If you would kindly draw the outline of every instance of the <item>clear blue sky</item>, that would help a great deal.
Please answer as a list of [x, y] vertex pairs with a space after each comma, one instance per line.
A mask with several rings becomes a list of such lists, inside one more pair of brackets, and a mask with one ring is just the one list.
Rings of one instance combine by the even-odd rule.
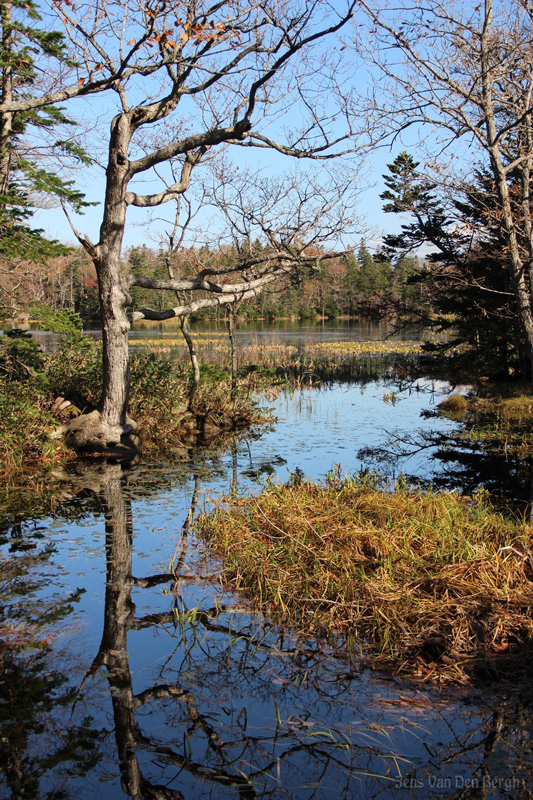
[[[380, 194], [384, 189], [382, 173], [386, 171], [386, 164], [391, 162], [400, 151], [409, 148], [407, 143], [397, 140], [392, 151], [386, 147], [368, 155], [366, 168], [362, 182], [367, 187], [354, 211], [361, 219], [362, 224], [367, 230], [353, 236], [353, 241], [347, 243], [356, 246], [363, 236], [368, 241], [378, 238], [383, 232], [397, 232], [401, 222], [397, 215], [383, 215]], [[104, 94], [91, 98], [72, 101], [66, 106], [68, 114], [80, 120], [81, 126], [86, 126], [85, 147], [90, 154], [98, 154], [101, 161], [105, 161], [110, 120], [117, 109], [115, 94]], [[72, 175], [77, 185], [86, 195], [87, 200], [100, 204], [86, 209], [83, 216], [72, 213], [71, 217], [79, 232], [88, 235], [93, 242], [98, 242], [102, 211], [102, 202], [105, 190], [103, 169], [94, 166], [75, 171]], [[147, 211], [130, 207], [124, 247], [142, 244], [156, 247], [158, 224], [153, 225], [151, 231], [144, 224], [148, 218]], [[274, 152], [234, 148], [230, 156], [240, 164], [254, 166], [258, 161], [270, 171], [289, 169], [295, 161]], [[36, 211], [35, 223], [45, 229], [48, 235], [65, 242], [75, 242], [74, 236], [60, 207]], [[285, 127], [299, 127], [298, 108], [297, 103], [287, 109], [284, 116], [275, 122], [278, 131]], [[346, 76], [349, 82], [364, 84], [366, 79], [364, 68], [348, 61]], [[196, 121], [193, 110], [186, 107], [191, 113], [187, 121], [191, 132], [203, 129], [200, 120]], [[161, 189], [161, 184], [144, 184], [143, 191], [155, 191]], [[161, 216], [172, 216], [171, 204], [161, 207]], [[334, 39], [329, 39], [327, 47], [331, 46]], [[139, 102], [139, 97], [134, 97], [134, 102]], [[208, 225], [208, 214], [204, 223]]]
[[[388, 148], [380, 149], [368, 157], [363, 184], [367, 185], [355, 210], [360, 217], [363, 225], [367, 225], [369, 230], [364, 236], [367, 241], [374, 240], [384, 233], [397, 232], [402, 221], [398, 215], [384, 214], [379, 196], [385, 188], [382, 177], [388, 165], [405, 146], [396, 144], [392, 151]], [[102, 171], [96, 167], [75, 172], [76, 181], [88, 200], [100, 204], [86, 209], [83, 215], [71, 213], [71, 218], [80, 233], [87, 234], [93, 242], [98, 241], [99, 229], [101, 223], [102, 205], [105, 187]], [[146, 210], [129, 207], [128, 212], [128, 221], [125, 239], [125, 247], [141, 245], [156, 247], [157, 230], [161, 230], [161, 225], [147, 225], [148, 216]], [[67, 243], [73, 243], [75, 240], [62, 208], [38, 209], [33, 220], [37, 225], [44, 228], [49, 236]], [[272, 169], [283, 169], [283, 165], [289, 168], [291, 159], [270, 152], [266, 158], [263, 151], [262, 156], [263, 163], [271, 158]], [[161, 207], [161, 215], [172, 215], [171, 203]], [[246, 155], [249, 162], [254, 164], [254, 152], [247, 151]], [[352, 241], [355, 247], [362, 237], [355, 234]]]

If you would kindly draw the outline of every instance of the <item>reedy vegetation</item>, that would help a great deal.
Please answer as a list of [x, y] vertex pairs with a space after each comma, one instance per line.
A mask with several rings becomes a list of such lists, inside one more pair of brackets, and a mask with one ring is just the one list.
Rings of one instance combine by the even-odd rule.
[[346, 652], [346, 644], [356, 648], [351, 655], [372, 665], [441, 680], [465, 681], [473, 675], [496, 678], [530, 671], [532, 644], [533, 568], [531, 527], [519, 519], [511, 519], [490, 509], [482, 495], [470, 499], [451, 493], [422, 492], [399, 486], [392, 492], [378, 489], [371, 479], [346, 479], [332, 474], [323, 486], [297, 479], [286, 485], [268, 485], [259, 497], [231, 497], [212, 514], [199, 517], [198, 528], [215, 552], [221, 556], [224, 579], [238, 590], [244, 591], [262, 611], [302, 631], [331, 637], [331, 641]]
[[[90, 408], [98, 406], [102, 377], [102, 345], [80, 334], [66, 339], [55, 352], [45, 356], [29, 335], [17, 333], [0, 338], [0, 405], [2, 413], [2, 429], [0, 439], [0, 475], [14, 483], [25, 480], [25, 472], [54, 466], [75, 455], [62, 444], [50, 440], [50, 435], [61, 421], [50, 412], [56, 395], [72, 397], [74, 406], [83, 412], [85, 403]], [[227, 371], [207, 367], [204, 371], [193, 414], [187, 414], [187, 389], [189, 369], [187, 362], [177, 363], [151, 353], [137, 353], [132, 356], [131, 368], [137, 384], [131, 398], [131, 407], [138, 419], [148, 455], [169, 458], [188, 433], [208, 418], [222, 430], [246, 425], [264, 419], [247, 392], [239, 394], [233, 403], [228, 402], [230, 377]], [[184, 428], [184, 418], [196, 423]], [[73, 411], [70, 407], [63, 414], [63, 418]]]

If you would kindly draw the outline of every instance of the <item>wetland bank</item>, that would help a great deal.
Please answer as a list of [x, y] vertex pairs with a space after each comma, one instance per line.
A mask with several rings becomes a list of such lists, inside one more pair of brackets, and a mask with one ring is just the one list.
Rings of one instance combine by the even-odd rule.
[[[13, 320], [35, 319], [64, 336], [45, 354], [18, 329], [0, 336], [0, 631], [0, 794], [10, 798], [273, 798], [532, 798], [531, 718], [533, 375], [533, 15], [524, 0], [390, 4], [379, 0], [233, 0], [229, 3], [182, 0], [84, 3], [1, 0], [0, 13], [0, 315]], [[328, 325], [271, 339], [261, 326], [264, 319], [335, 319], [381, 319], [439, 331], [445, 339], [425, 347]], [[162, 330], [136, 337], [131, 324], [176, 320], [187, 347]], [[190, 323], [225, 316], [231, 352], [216, 327], [191, 340]], [[259, 322], [254, 338], [245, 343], [236, 325], [239, 315]], [[82, 335], [81, 318], [99, 320], [102, 344]], [[390, 223], [380, 222], [371, 189], [376, 190]]]
[[[462, 422], [432, 413], [449, 392], [448, 384], [430, 377], [407, 380], [402, 354], [397, 361], [342, 362], [341, 374], [327, 381], [309, 360], [289, 386], [264, 389], [260, 402], [277, 421], [269, 426], [242, 431], [219, 447], [192, 446], [171, 461], [146, 457], [135, 467], [78, 460], [55, 471], [54, 505], [25, 515], [22, 506], [2, 526], [3, 649], [2, 654], [2, 797], [262, 798], [457, 797], [531, 797], [531, 697], [513, 680], [531, 664], [525, 629], [522, 643], [487, 637], [500, 648], [489, 664], [480, 653], [474, 675], [435, 641], [413, 655], [409, 669], [371, 669], [365, 642], [336, 628], [298, 624], [279, 613], [288, 598], [265, 598], [262, 611], [243, 594], [238, 577], [200, 535], [195, 520], [232, 496], [243, 516], [247, 493], [315, 491], [314, 484], [328, 479], [332, 492], [341, 493], [345, 473], [355, 477], [375, 499], [382, 490], [370, 475], [379, 462], [386, 489], [403, 474], [405, 483], [474, 481], [473, 461], [451, 464], [451, 440], [464, 448], [457, 453], [483, 463], [484, 481], [495, 495], [502, 464], [491, 471], [478, 442], [461, 436]], [[368, 331], [336, 325], [265, 333], [267, 363], [279, 347], [301, 349], [303, 338], [316, 348], [337, 340], [336, 350], [349, 349], [351, 340], [369, 340]], [[527, 452], [517, 450], [507, 456], [508, 482], [502, 481], [502, 505], [528, 500]], [[517, 527], [512, 541], [500, 542], [501, 567], [531, 579]], [[469, 633], [482, 642], [487, 633], [491, 609], [486, 608]], [[363, 556], [367, 572], [388, 568], [385, 553], [375, 555], [380, 564], [373, 568], [369, 541]], [[471, 585], [489, 567], [477, 551], [471, 564]], [[303, 515], [287, 533], [292, 537], [311, 517], [296, 494]], [[395, 515], [381, 499], [385, 538]], [[239, 348], [258, 346], [245, 329], [237, 334]], [[440, 548], [449, 581], [454, 569]], [[483, 600], [496, 613], [501, 597]], [[172, 334], [162, 334], [158, 347], [168, 347]], [[305, 538], [306, 555], [317, 544]], [[199, 336], [217, 342], [212, 330]], [[500, 535], [511, 524], [501, 518]], [[326, 517], [329, 505], [319, 502]]]

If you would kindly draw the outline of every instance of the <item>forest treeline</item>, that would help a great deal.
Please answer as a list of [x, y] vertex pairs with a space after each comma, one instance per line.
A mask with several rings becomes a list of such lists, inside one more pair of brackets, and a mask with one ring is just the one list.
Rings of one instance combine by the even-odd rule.
[[[445, 348], [454, 352], [456, 360], [493, 378], [530, 378], [526, 343], [517, 308], [498, 214], [493, 182], [483, 169], [452, 192], [419, 173], [417, 162], [407, 153], [401, 153], [384, 174], [386, 189], [381, 195], [386, 213], [402, 215], [400, 233], [385, 235], [378, 250], [371, 252], [369, 244], [361, 241], [357, 247], [333, 257], [316, 249], [316, 268], [294, 271], [265, 287], [253, 297], [233, 304], [238, 319], [248, 320], [361, 318], [387, 320], [405, 328], [428, 328], [447, 333]], [[62, 253], [50, 253], [35, 260], [6, 261], [6, 269], [0, 270], [0, 314], [5, 320], [41, 319], [44, 308], [74, 310], [86, 321], [99, 322], [99, 304], [96, 274], [93, 263], [83, 248], [62, 247]], [[171, 253], [145, 246], [127, 249], [123, 261], [123, 273], [143, 274], [149, 283], [168, 279], [169, 267], [176, 280], [193, 279], [201, 273], [219, 275], [221, 284], [232, 282], [232, 265], [244, 263], [245, 257], [269, 261], [269, 247], [257, 239], [226, 245], [216, 250], [205, 247], [182, 248]], [[151, 308], [156, 314], [164, 309], [168, 301], [159, 289], [130, 286], [130, 312]], [[190, 314], [192, 321], [219, 318], [227, 314], [227, 307], [209, 306]], [[193, 291], [177, 293], [180, 304], [193, 301]], [[195, 288], [195, 297], [203, 295]]]
[[[411, 256], [401, 257], [394, 265], [381, 254], [372, 254], [364, 241], [354, 251], [326, 261], [313, 274], [280, 281], [271, 289], [267, 288], [255, 299], [244, 301], [237, 312], [240, 319], [303, 319], [349, 317], [395, 319], [400, 315], [422, 309], [427, 293], [420, 285], [412, 282], [421, 267], [419, 258]], [[2, 300], [1, 317], [7, 320], [35, 317], [36, 309], [42, 304], [55, 310], [66, 308], [73, 309], [86, 321], [99, 321], [99, 305], [95, 270], [86, 253], [79, 247], [40, 263], [27, 264], [3, 274], [0, 278]], [[186, 250], [173, 255], [174, 273], [180, 277], [191, 277], [196, 274], [199, 264], [208, 264], [215, 269], [242, 257], [229, 246], [218, 252], [212, 252], [206, 248]], [[133, 247], [127, 252], [124, 266], [126, 270], [140, 271], [149, 278], [165, 279], [167, 275], [166, 253], [150, 247]], [[159, 309], [165, 308], [165, 297], [156, 290], [133, 287], [131, 291], [132, 309], [148, 308]], [[217, 308], [200, 309], [192, 319], [211, 319], [217, 317]], [[253, 247], [262, 248], [258, 241]]]
[[[419, 287], [410, 284], [410, 279], [419, 272], [420, 264], [416, 257], [406, 256], [400, 259], [395, 266], [379, 254], [372, 255], [366, 244], [362, 242], [355, 250], [321, 262], [319, 267], [311, 273], [297, 274], [266, 288], [255, 298], [247, 300], [238, 307], [238, 316], [242, 319], [261, 319], [268, 321], [279, 319], [333, 319], [339, 316], [390, 319], [423, 301], [423, 293]], [[228, 247], [217, 253], [204, 249], [190, 251], [177, 257], [174, 272], [181, 277], [189, 277], [206, 264], [214, 270], [224, 268], [229, 262], [242, 260], [242, 248], [235, 249]], [[166, 278], [166, 267], [163, 255], [142, 246], [129, 251], [129, 263], [131, 268], [153, 278]], [[131, 293], [134, 308], [163, 308], [165, 299], [160, 292], [134, 287]], [[196, 312], [195, 319], [214, 318], [218, 311], [212, 308]], [[250, 246], [254, 251], [261, 251], [262, 245], [258, 240]]]

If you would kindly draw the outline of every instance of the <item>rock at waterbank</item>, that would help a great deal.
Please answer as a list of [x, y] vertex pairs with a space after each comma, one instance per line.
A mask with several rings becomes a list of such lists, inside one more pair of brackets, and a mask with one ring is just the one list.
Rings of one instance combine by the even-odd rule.
[[87, 414], [81, 414], [64, 423], [51, 434], [52, 439], [64, 438], [66, 444], [77, 452], [82, 453], [98, 454], [107, 457], [122, 460], [132, 460], [138, 457], [141, 451], [141, 438], [136, 434], [137, 424], [129, 418], [125, 425], [111, 426], [103, 420], [99, 411], [95, 409]]

